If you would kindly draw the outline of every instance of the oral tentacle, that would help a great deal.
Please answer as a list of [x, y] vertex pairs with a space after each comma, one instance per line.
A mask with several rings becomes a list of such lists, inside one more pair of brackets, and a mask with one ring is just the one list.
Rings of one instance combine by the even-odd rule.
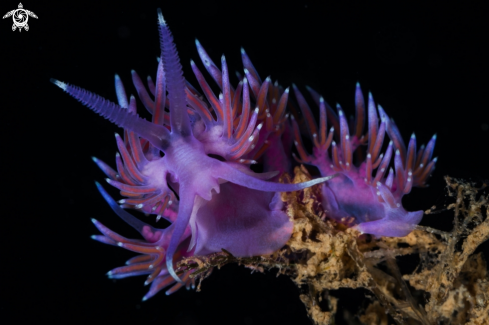
[[270, 192], [291, 192], [296, 191], [321, 183], [326, 182], [337, 175], [323, 177], [300, 183], [293, 184], [289, 184], [270, 182], [255, 178], [231, 167], [225, 163], [220, 162], [218, 167], [214, 170], [214, 174], [221, 178], [236, 184], [249, 188], [261, 191]]

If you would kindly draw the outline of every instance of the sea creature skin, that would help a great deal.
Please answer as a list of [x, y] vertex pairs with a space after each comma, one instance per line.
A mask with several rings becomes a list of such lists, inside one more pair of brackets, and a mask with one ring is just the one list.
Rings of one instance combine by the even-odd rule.
[[[248, 166], [263, 154], [268, 137], [281, 132], [288, 93], [271, 84], [269, 77], [262, 83], [243, 50], [242, 54], [246, 75], [235, 90], [231, 87], [225, 57], [221, 59], [222, 73], [197, 43], [199, 53], [208, 71], [223, 90], [217, 99], [193, 62], [192, 67], [211, 107], [210, 109], [195, 89], [185, 82], [173, 38], [160, 11], [157, 11], [162, 51], [158, 66], [156, 84], [148, 79], [148, 87], [155, 97], [153, 102], [136, 72], [132, 72], [133, 82], [145, 107], [152, 115], [152, 122], [138, 117], [134, 96], [128, 100], [121, 79], [116, 75], [115, 82], [119, 106], [83, 89], [56, 80], [52, 82], [93, 110], [125, 130], [124, 140], [117, 134], [116, 139], [120, 154], [116, 155], [117, 172], [96, 158], [93, 159], [107, 175], [109, 184], [121, 190], [121, 194], [128, 198], [121, 201], [122, 208], [97, 184], [98, 189], [115, 212], [125, 221], [141, 233], [145, 241], [127, 239], [114, 233], [95, 220], [94, 225], [104, 234], [92, 237], [104, 243], [115, 245], [143, 254], [127, 261], [127, 266], [114, 269], [108, 274], [112, 279], [149, 273], [147, 284], [153, 284], [143, 301], [175, 281], [180, 282], [167, 291], [168, 295], [184, 285], [190, 286], [189, 273], [184, 273], [181, 279], [175, 272], [174, 266], [183, 256], [208, 254], [225, 249], [237, 256], [248, 256], [269, 254], [283, 246], [292, 234], [292, 223], [284, 212], [279, 192], [296, 191], [329, 180], [332, 175], [297, 184], [286, 184], [268, 181], [278, 172], [254, 173]], [[125, 211], [124, 207], [135, 208], [167, 219], [173, 224], [164, 230], [151, 227]], [[251, 114], [250, 88], [255, 98], [256, 107]], [[268, 90], [274, 93], [267, 97]]]
[[[301, 159], [295, 158], [302, 163], [316, 166], [322, 175], [339, 174], [334, 179], [322, 185], [323, 205], [329, 217], [341, 221], [351, 217], [355, 226], [360, 232], [379, 236], [402, 237], [410, 233], [422, 219], [423, 211], [408, 212], [403, 207], [401, 202], [403, 195], [408, 194], [413, 186], [424, 186], [427, 179], [433, 172], [437, 158], [431, 159], [437, 135], [433, 136], [426, 147], [422, 146], [416, 154], [416, 138], [414, 134], [411, 136], [407, 151], [398, 129], [393, 120], [389, 118], [381, 106], [376, 105], [370, 92], [368, 99], [368, 130], [366, 136], [363, 132], [365, 120], [365, 101], [359, 84], [357, 82], [355, 99], [356, 103], [356, 120], [350, 127], [341, 106], [337, 105], [338, 116], [318, 93], [311, 89], [308, 89], [319, 108], [320, 114], [319, 130], [309, 107], [302, 95], [295, 85], [293, 87], [314, 144], [313, 155], [307, 154], [301, 140], [297, 122], [293, 120], [295, 143]], [[354, 165], [353, 157], [357, 149], [361, 155], [362, 146], [366, 151], [366, 160], [361, 159], [358, 167]], [[385, 153], [381, 153], [386, 132], [391, 139]], [[394, 171], [391, 167], [386, 174], [394, 149]], [[334, 126], [327, 132], [327, 122]]]

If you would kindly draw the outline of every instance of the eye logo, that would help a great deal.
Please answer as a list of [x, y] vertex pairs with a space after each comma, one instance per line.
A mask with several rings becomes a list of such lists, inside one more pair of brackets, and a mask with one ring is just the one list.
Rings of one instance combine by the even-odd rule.
[[30, 16], [37, 19], [39, 17], [32, 12], [28, 10], [23, 9], [23, 7], [22, 3], [19, 3], [18, 8], [9, 12], [3, 16], [3, 19], [7, 18], [11, 16], [13, 17], [13, 21], [14, 23], [12, 26], [12, 30], [14, 31], [18, 28], [20, 33], [22, 29], [23, 27], [27, 32], [29, 29], [29, 27], [27, 23], [28, 21], [28, 17]]

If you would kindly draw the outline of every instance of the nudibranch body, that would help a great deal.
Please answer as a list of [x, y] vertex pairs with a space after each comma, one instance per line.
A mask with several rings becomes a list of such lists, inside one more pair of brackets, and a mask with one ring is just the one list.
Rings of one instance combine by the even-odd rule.
[[[158, 11], [161, 53], [157, 69], [156, 83], [148, 77], [147, 88], [136, 72], [132, 71], [132, 80], [143, 106], [152, 116], [152, 122], [138, 117], [135, 96], [128, 97], [119, 75], [114, 77], [118, 105], [82, 89], [56, 80], [51, 81], [91, 109], [124, 129], [124, 136], [115, 135], [119, 152], [116, 156], [116, 170], [96, 158], [92, 158], [108, 177], [107, 182], [119, 190], [124, 199], [117, 202], [97, 183], [99, 191], [119, 217], [141, 233], [144, 240], [127, 239], [113, 232], [96, 220], [94, 224], [102, 234], [93, 236], [95, 240], [143, 254], [130, 259], [125, 265], [108, 272], [110, 278], [146, 275], [150, 289], [143, 299], [148, 299], [164, 288], [174, 284], [166, 293], [171, 294], [183, 286], [193, 286], [189, 271], [178, 275], [173, 268], [182, 258], [193, 255], [205, 255], [225, 249], [237, 257], [269, 254], [281, 248], [291, 236], [293, 225], [284, 211], [284, 206], [279, 192], [296, 191], [322, 182], [323, 205], [326, 215], [340, 221], [350, 217], [361, 232], [384, 236], [403, 236], [409, 233], [422, 217], [422, 212], [407, 212], [402, 208], [401, 199], [414, 186], [422, 186], [434, 167], [435, 159], [431, 161], [435, 138], [416, 155], [416, 144], [413, 136], [406, 152], [399, 131], [380, 106], [376, 107], [370, 95], [368, 105], [368, 136], [362, 135], [365, 113], [363, 95], [357, 85], [357, 119], [354, 133], [350, 134], [348, 123], [340, 106], [337, 115], [316, 92], [309, 90], [320, 109], [319, 131], [308, 104], [294, 85], [294, 90], [314, 144], [313, 155], [308, 155], [303, 147], [297, 123], [286, 111], [289, 92], [267, 78], [263, 82], [245, 52], [241, 52], [245, 72], [235, 88], [230, 84], [227, 64], [223, 55], [220, 69], [210, 58], [200, 43], [196, 42], [198, 53], [207, 71], [222, 92], [217, 97], [193, 60], [191, 66], [204, 95], [184, 79], [173, 38], [160, 11]], [[318, 167], [322, 177], [298, 184], [282, 184], [274, 181], [279, 173], [291, 171], [291, 147], [294, 141], [302, 162]], [[169, 220], [171, 225], [164, 229], [152, 227], [127, 212], [126, 207]], [[367, 147], [367, 160], [354, 166], [353, 153], [361, 147]], [[265, 173], [255, 173], [249, 167], [259, 160], [263, 163]], [[392, 140], [385, 154], [380, 154], [386, 132]], [[385, 176], [394, 150], [394, 168]], [[327, 119], [334, 127], [327, 132]], [[379, 125], [377, 109], [381, 120]]]

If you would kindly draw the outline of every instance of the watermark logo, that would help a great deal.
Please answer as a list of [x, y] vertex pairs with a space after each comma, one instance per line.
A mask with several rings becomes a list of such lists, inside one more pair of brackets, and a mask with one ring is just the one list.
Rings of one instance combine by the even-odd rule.
[[10, 17], [12, 15], [14, 24], [12, 26], [12, 30], [15, 31], [18, 27], [18, 29], [20, 33], [23, 27], [27, 32], [29, 29], [29, 27], [27, 23], [28, 22], [28, 18], [29, 16], [37, 19], [39, 17], [36, 15], [31, 11], [23, 9], [23, 7], [22, 3], [19, 3], [18, 8], [11, 11], [4, 15], [3, 19]]

